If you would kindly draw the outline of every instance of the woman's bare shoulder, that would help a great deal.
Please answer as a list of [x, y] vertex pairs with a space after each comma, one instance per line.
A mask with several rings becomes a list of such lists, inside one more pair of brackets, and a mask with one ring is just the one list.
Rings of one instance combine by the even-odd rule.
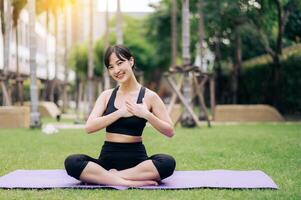
[[145, 95], [146, 99], [151, 100], [155, 98], [159, 98], [159, 95], [155, 92], [145, 87], [146, 88], [145, 93]]
[[105, 90], [100, 94], [103, 95], [110, 95], [113, 91], [115, 89], [112, 88], [110, 89]]
[[102, 91], [100, 95], [98, 96], [98, 100], [102, 100], [100, 101], [105, 100], [105, 103], [110, 96], [111, 96], [112, 92], [114, 89], [108, 89], [103, 91]]

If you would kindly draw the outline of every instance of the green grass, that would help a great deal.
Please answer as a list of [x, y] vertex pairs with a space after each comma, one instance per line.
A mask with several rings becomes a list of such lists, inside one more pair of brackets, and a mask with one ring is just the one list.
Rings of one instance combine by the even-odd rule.
[[[261, 170], [271, 176], [280, 189], [276, 190], [226, 190], [208, 189], [153, 191], [137, 190], [116, 191], [112, 190], [73, 190], [69, 189], [41, 190], [0, 190], [0, 199], [108, 199], [227, 199], [301, 199], [301, 125], [293, 124], [255, 124], [248, 125], [221, 125], [211, 128], [189, 129], [177, 128], [175, 137], [168, 139], [161, 135], [151, 128], [146, 128], [144, 135], [144, 142], [149, 155], [157, 153], [167, 153], [173, 155], [177, 162], [176, 170], [198, 170], [221, 169], [252, 170]], [[104, 138], [103, 131], [97, 134], [87, 135], [81, 130], [64, 130], [57, 134], [51, 135], [45, 135], [39, 130], [17, 129], [0, 129], [0, 176], [17, 169], [62, 169], [65, 157], [74, 153], [82, 153], [97, 157]]]
[[41, 117], [42, 125], [50, 123], [54, 124], [53, 123], [57, 124], [56, 123], [72, 124], [74, 124], [74, 119], [67, 119], [61, 118], [60, 121], [58, 121], [54, 118], [50, 117], [43, 117], [42, 119]]

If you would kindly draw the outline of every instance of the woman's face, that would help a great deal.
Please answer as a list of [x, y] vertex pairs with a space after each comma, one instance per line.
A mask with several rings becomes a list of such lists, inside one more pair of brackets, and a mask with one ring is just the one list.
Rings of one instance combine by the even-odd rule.
[[112, 53], [110, 57], [110, 65], [108, 66], [108, 70], [111, 77], [118, 82], [122, 83], [127, 81], [128, 79], [132, 77], [133, 73], [132, 69], [133, 63], [134, 65], [133, 59], [127, 60], [125, 59], [124, 61], [119, 59], [116, 55], [115, 53]]

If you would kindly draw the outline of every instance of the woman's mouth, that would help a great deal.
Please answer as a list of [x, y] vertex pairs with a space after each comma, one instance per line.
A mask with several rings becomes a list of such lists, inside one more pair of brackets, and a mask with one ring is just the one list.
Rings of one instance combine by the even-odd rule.
[[122, 79], [125, 73], [121, 73], [115, 76], [117, 79]]

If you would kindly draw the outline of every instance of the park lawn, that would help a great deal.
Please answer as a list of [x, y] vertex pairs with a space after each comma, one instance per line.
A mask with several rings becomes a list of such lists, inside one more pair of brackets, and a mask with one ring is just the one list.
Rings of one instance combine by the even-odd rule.
[[46, 124], [56, 124], [60, 123], [69, 124], [73, 124], [74, 120], [75, 119], [60, 119], [60, 121], [57, 121], [56, 118], [48, 117], [43, 117], [41, 120], [41, 121], [43, 125]]
[[[201, 170], [222, 169], [245, 170], [261, 170], [270, 175], [280, 189], [276, 190], [235, 190], [203, 189], [181, 190], [127, 190], [123, 191], [109, 190], [87, 190], [65, 189], [41, 190], [6, 190], [0, 189], [0, 199], [73, 199], [154, 199], [270, 199], [301, 199], [301, 124], [282, 124], [252, 124], [230, 125], [217, 125], [212, 128], [203, 127], [198, 129], [192, 129], [176, 128], [176, 135], [171, 139], [164, 137], [151, 128], [146, 128], [144, 134], [144, 143], [150, 155], [157, 153], [167, 153], [173, 155], [177, 162], [176, 170]], [[39, 130], [21, 129], [0, 129], [0, 176], [17, 169], [63, 169], [64, 157], [74, 153], [82, 153], [97, 157], [104, 138], [103, 132], [96, 134], [86, 135], [83, 130], [61, 130], [58, 134], [46, 135]]]

